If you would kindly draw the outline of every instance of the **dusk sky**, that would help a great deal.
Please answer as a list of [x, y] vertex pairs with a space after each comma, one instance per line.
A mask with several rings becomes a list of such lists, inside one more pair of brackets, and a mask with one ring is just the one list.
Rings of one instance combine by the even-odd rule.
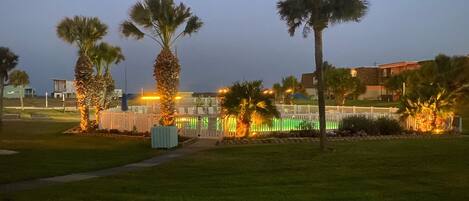
[[[303, 73], [313, 71], [314, 54], [312, 37], [305, 39], [299, 34], [293, 38], [289, 36], [285, 22], [281, 21], [277, 14], [276, 5], [277, 0], [183, 0], [205, 23], [200, 32], [191, 37], [178, 42], [177, 48], [182, 67], [181, 84], [181, 91], [212, 91], [238, 80], [262, 79], [267, 87], [286, 76], [291, 75], [299, 76]], [[55, 27], [62, 18], [75, 15], [96, 16], [109, 26], [109, 33], [105, 41], [121, 46], [127, 60], [114, 68], [113, 73], [119, 88], [123, 88], [124, 66], [128, 68], [128, 92], [138, 92], [140, 88], [153, 89], [155, 81], [152, 75], [154, 60], [159, 51], [158, 46], [150, 40], [137, 41], [123, 38], [118, 31], [119, 24], [128, 17], [128, 10], [137, 0], [0, 0], [0, 46], [9, 47], [21, 57], [18, 68], [26, 70], [30, 76], [32, 86], [42, 95], [46, 90], [52, 91], [52, 78], [73, 79], [73, 71], [76, 60], [77, 48], [57, 39]], [[468, 0], [371, 0], [369, 12], [362, 22], [337, 25], [330, 27], [324, 35], [325, 60], [338, 66], [359, 66], [408, 60], [420, 60], [432, 58], [439, 53], [464, 55], [469, 54], [469, 21], [467, 16]]]

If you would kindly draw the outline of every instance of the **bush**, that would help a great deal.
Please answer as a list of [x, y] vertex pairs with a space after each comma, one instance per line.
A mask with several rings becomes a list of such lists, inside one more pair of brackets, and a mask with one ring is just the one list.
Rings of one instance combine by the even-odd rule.
[[362, 132], [366, 133], [368, 135], [391, 135], [400, 134], [403, 130], [398, 120], [393, 119], [385, 117], [378, 118], [377, 120], [371, 119], [364, 116], [352, 116], [343, 119], [340, 123], [339, 127], [339, 131], [343, 134], [349, 134], [353, 135]]
[[400, 124], [397, 120], [384, 117], [380, 118], [379, 118], [375, 121], [376, 127], [380, 135], [391, 135], [400, 134], [403, 130], [403, 129]]
[[359, 133], [360, 132], [364, 132], [369, 135], [373, 135], [377, 134], [377, 129], [375, 124], [373, 120], [368, 118], [365, 116], [352, 116], [342, 119], [342, 120], [339, 125], [339, 131], [344, 132], [349, 132], [353, 134]]

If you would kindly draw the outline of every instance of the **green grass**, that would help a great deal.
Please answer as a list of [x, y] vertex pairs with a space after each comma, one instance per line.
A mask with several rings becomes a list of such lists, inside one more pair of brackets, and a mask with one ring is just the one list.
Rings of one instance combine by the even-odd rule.
[[19, 154], [5, 156], [0, 155], [0, 183], [4, 183], [41, 177], [60, 175], [115, 166], [145, 159], [155, 155], [157, 153], [150, 149], [150, 145], [147, 141], [131, 139], [116, 139], [101, 137], [95, 137], [73, 136], [62, 134], [63, 131], [78, 124], [75, 122], [54, 122], [14, 121], [16, 122], [5, 121], [0, 132], [0, 148], [10, 150], [19, 151]]
[[[27, 97], [25, 98], [24, 99], [24, 106], [27, 107], [45, 107], [45, 101], [46, 101], [45, 97], [36, 97], [30, 98], [32, 97]], [[7, 107], [20, 107], [20, 99], [14, 99], [4, 98], [4, 106]], [[62, 107], [63, 105], [62, 99], [57, 99], [49, 97], [48, 100], [48, 107]], [[66, 107], [75, 107], [76, 105], [76, 99], [70, 98], [72, 99], [66, 99], [65, 104]]]
[[318, 144], [266, 145], [222, 148], [200, 153], [153, 168], [143, 171], [33, 190], [3, 196], [5, 200], [142, 200], [177, 201], [189, 200], [194, 201], [213, 201], [264, 200], [270, 201], [285, 200], [336, 200], [359, 201], [403, 201], [416, 200], [429, 201], [452, 200], [469, 200], [469, 154], [469, 138], [462, 139], [440, 139], [334, 143], [336, 152], [322, 154], [317, 150]]
[[[8, 114], [20, 114], [22, 120], [31, 120], [31, 116], [35, 114], [40, 115], [46, 115], [53, 120], [60, 121], [73, 121], [78, 122], [80, 119], [79, 113], [76, 111], [68, 111], [64, 112], [61, 110], [25, 110], [9, 109], [5, 109], [5, 113]], [[95, 114], [90, 114], [93, 115]]]

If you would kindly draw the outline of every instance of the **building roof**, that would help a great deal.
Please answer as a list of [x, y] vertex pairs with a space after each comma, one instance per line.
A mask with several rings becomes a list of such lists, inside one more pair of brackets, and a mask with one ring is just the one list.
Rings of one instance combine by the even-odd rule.
[[415, 61], [400, 61], [402, 62], [397, 62], [385, 64], [381, 64], [380, 63], [379, 68], [383, 69], [390, 68], [396, 68], [410, 66], [414, 66], [419, 65], [419, 62]]

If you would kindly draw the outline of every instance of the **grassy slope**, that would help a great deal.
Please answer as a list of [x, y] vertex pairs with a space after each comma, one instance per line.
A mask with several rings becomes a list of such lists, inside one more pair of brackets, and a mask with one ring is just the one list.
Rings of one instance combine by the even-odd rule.
[[145, 171], [58, 186], [18, 193], [14, 195], [5, 195], [3, 198], [17, 200], [80, 200], [157, 200], [161, 201], [184, 200], [216, 201], [233, 200], [266, 200], [270, 201], [283, 200], [340, 200], [355, 201], [380, 200], [398, 201], [419, 200], [426, 201], [449, 200], [469, 200], [467, 189], [469, 189], [469, 139], [442, 139], [335, 143], [336, 151], [332, 153], [320, 154], [317, 149], [318, 144], [286, 145], [274, 145], [225, 148], [201, 153]]
[[[5, 113], [8, 114], [20, 114], [21, 118], [22, 119], [27, 120], [31, 120], [31, 115], [35, 114], [44, 115], [45, 115], [50, 118], [57, 121], [74, 121], [76, 122], [80, 120], [79, 113], [76, 111], [68, 111], [64, 112], [60, 110], [25, 110], [9, 109], [5, 109]], [[93, 113], [90, 115], [94, 115]]]
[[[45, 97], [38, 97], [30, 98], [32, 97], [28, 97], [24, 99], [24, 106], [27, 107], [45, 107]], [[7, 107], [19, 107], [20, 105], [20, 100], [18, 99], [9, 99], [5, 98], [4, 101], [4, 106]], [[62, 107], [63, 105], [62, 99], [57, 99], [48, 97], [48, 106], [51, 107]], [[65, 106], [68, 107], [75, 107], [76, 105], [76, 100], [74, 99], [66, 99]]]
[[19, 154], [7, 156], [0, 156], [0, 183], [4, 183], [40, 177], [60, 175], [82, 171], [91, 170], [114, 166], [147, 158], [152, 156], [156, 153], [149, 148], [149, 142], [145, 142], [141, 140], [118, 139], [114, 139], [99, 137], [82, 137], [65, 135], [60, 132], [78, 124], [70, 122], [35, 122], [26, 121], [22, 122], [4, 122], [4, 126], [0, 132], [0, 148], [19, 151]]

